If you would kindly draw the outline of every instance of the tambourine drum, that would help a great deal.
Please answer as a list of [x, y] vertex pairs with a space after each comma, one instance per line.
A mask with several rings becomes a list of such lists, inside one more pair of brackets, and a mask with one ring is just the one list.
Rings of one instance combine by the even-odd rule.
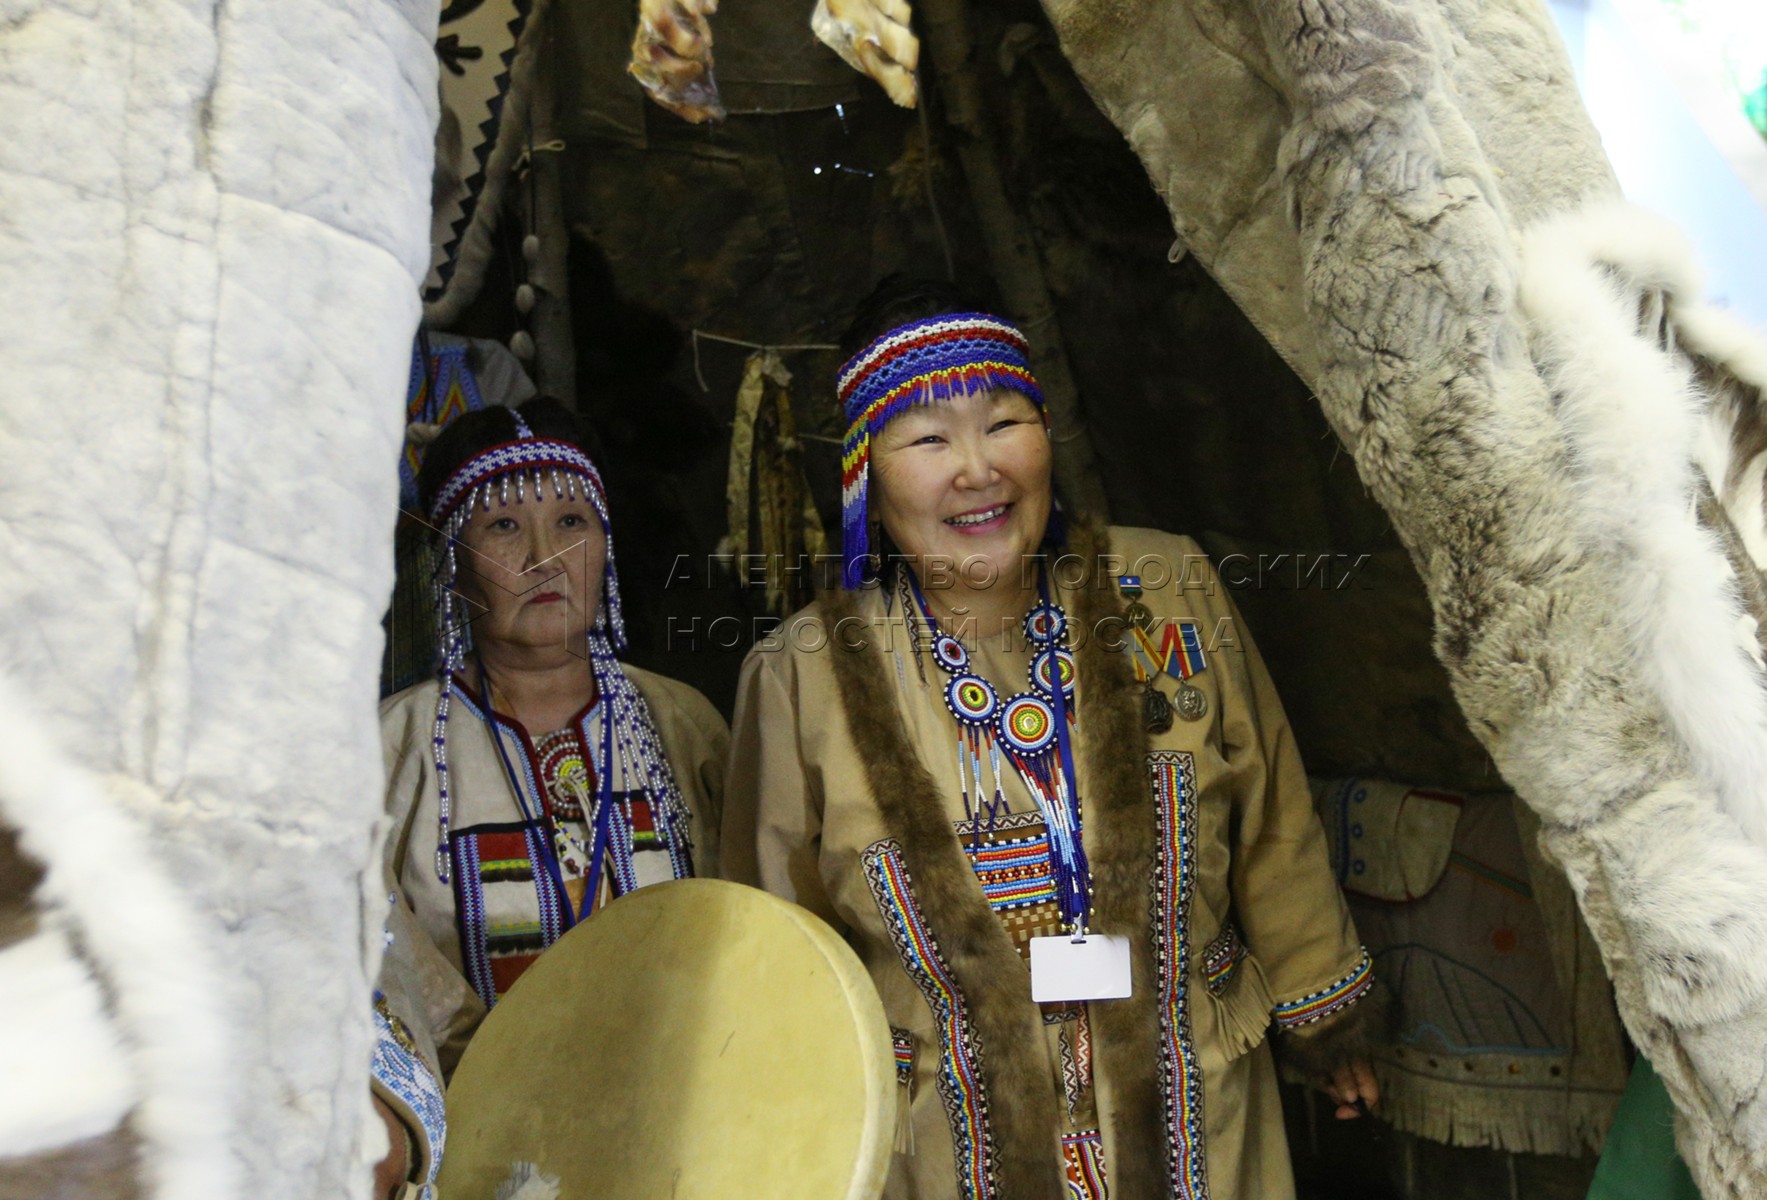
[[438, 1188], [441, 1200], [491, 1200], [516, 1163], [527, 1162], [559, 1181], [559, 1200], [752, 1200], [876, 1200], [885, 1184], [897, 1103], [891, 1040], [881, 1003], [858, 958], [834, 931], [807, 911], [753, 888], [712, 880], [683, 880], [643, 888], [606, 906], [550, 948], [496, 1005], [468, 1046], [447, 1092], [448, 1133]]

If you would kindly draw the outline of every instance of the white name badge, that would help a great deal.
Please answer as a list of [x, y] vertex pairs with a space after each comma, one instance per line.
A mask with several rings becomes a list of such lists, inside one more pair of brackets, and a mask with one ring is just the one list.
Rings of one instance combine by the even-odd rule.
[[1078, 942], [1068, 935], [1039, 937], [1030, 941], [1030, 961], [1033, 1000], [1037, 1002], [1068, 1002], [1128, 998], [1131, 994], [1130, 940], [1123, 936], [1092, 933]]

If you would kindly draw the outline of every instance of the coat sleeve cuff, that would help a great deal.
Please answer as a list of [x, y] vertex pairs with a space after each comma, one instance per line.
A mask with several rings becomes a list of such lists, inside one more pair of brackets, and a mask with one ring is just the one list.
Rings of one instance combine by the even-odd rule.
[[1374, 982], [1371, 961], [1365, 949], [1359, 948], [1358, 961], [1349, 973], [1318, 990], [1289, 1000], [1278, 1000], [1271, 1014], [1280, 1030], [1291, 1032], [1327, 1019], [1355, 1005], [1367, 995]]
[[446, 1138], [446, 1124], [442, 1086], [418, 1052], [410, 1034], [398, 1017], [390, 1012], [384, 999], [377, 996], [373, 1014], [376, 1034], [371, 1070], [373, 1085], [406, 1126], [413, 1143], [411, 1180], [419, 1186], [419, 1195], [427, 1196], [438, 1172]]
[[1369, 1059], [1376, 1045], [1389, 1039], [1392, 1009], [1390, 992], [1375, 986], [1365, 957], [1361, 968], [1362, 987], [1330, 1009], [1300, 1024], [1280, 1025], [1286, 1035], [1277, 1040], [1277, 1054], [1287, 1069], [1311, 1083], [1330, 1079], [1337, 1070], [1356, 1061]]

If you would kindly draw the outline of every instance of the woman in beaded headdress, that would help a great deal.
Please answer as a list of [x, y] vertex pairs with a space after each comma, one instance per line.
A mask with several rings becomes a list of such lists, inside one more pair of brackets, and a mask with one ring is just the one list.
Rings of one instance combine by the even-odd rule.
[[1022, 333], [940, 284], [886, 284], [855, 320], [838, 386], [848, 428], [843, 466], [844, 587], [826, 593], [750, 654], [739, 686], [722, 838], [726, 874], [796, 900], [844, 930], [870, 969], [893, 1025], [903, 1103], [889, 1196], [981, 1200], [1174, 1196], [1282, 1200], [1294, 1191], [1267, 1031], [1271, 1026], [1349, 1118], [1378, 1094], [1358, 1042], [1373, 974], [1338, 890], [1304, 774], [1269, 677], [1207, 561], [1192, 540], [1143, 529], [1061, 529], [1052, 501], [1050, 439]]
[[419, 497], [436, 538], [434, 592], [439, 652], [438, 676], [389, 698], [382, 706], [382, 730], [389, 775], [387, 865], [399, 897], [459, 978], [431, 981], [430, 1011], [451, 1014], [436, 1032], [443, 1068], [450, 1070], [472, 1027], [546, 947], [601, 904], [648, 883], [715, 872], [716, 816], [728, 733], [724, 721], [702, 695], [684, 684], [620, 663], [626, 636], [615, 571], [614, 543], [602, 482], [569, 409], [543, 397], [513, 409], [491, 407], [457, 417], [428, 447], [418, 476]]

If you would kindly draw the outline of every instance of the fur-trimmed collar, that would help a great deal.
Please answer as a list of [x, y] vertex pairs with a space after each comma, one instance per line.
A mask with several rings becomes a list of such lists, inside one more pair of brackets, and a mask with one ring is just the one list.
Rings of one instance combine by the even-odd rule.
[[[947, 814], [945, 800], [907, 734], [880, 653], [859, 641], [853, 596], [830, 591], [820, 601], [834, 638], [833, 669], [845, 715], [883, 823], [898, 842], [922, 912], [969, 1007], [976, 1031], [1000, 1197], [1024, 1200], [1065, 1195], [1058, 1169], [1060, 1122], [1038, 1006], [1031, 1000], [1027, 969], [984, 897]], [[1157, 824], [1145, 768], [1147, 744], [1139, 693], [1126, 658], [1107, 649], [1096, 632], [1123, 617], [1111, 579], [1101, 567], [1110, 548], [1103, 530], [1073, 529], [1066, 553], [1086, 565], [1080, 583], [1061, 592], [1073, 624], [1079, 701], [1078, 768], [1093, 889], [1094, 928], [1132, 938], [1133, 998], [1095, 1004], [1096, 1059], [1110, 1081], [1110, 1109], [1099, 1114], [1113, 1131], [1111, 1171], [1114, 1195], [1130, 1200], [1164, 1196], [1167, 1137], [1157, 1072], [1160, 1031], [1150, 918]]]

